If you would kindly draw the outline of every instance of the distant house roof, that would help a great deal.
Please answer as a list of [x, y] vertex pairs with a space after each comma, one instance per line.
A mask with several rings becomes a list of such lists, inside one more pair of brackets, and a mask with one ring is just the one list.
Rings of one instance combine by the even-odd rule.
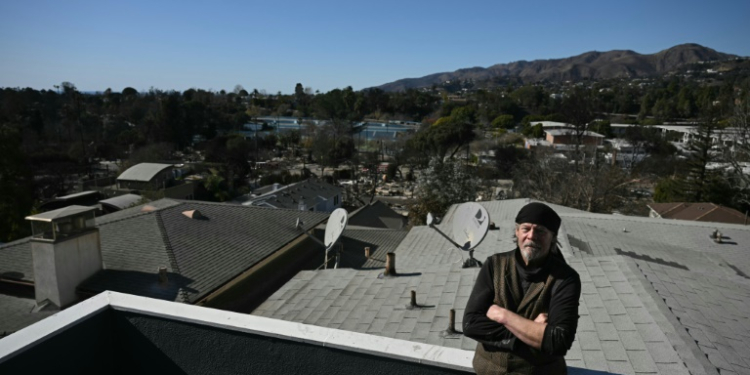
[[[553, 136], [561, 136], [574, 135], [576, 134], [574, 130], [568, 129], [552, 129], [550, 130], [545, 130], [546, 133]], [[591, 131], [584, 131], [583, 134], [585, 136], [601, 138], [604, 138], [604, 135]]]
[[73, 205], [51, 211], [34, 215], [27, 216], [26, 218], [27, 220], [40, 221], [50, 222], [56, 219], [72, 215], [96, 210], [95, 207], [80, 206], [76, 205]]
[[695, 203], [676, 202], [672, 203], [652, 203], [647, 206], [658, 214], [661, 218], [683, 220], [740, 224], [746, 224], [746, 218], [744, 214], [734, 209], [711, 203]]
[[299, 209], [300, 200], [303, 200], [308, 209], [313, 207], [322, 201], [330, 199], [337, 195], [341, 194], [342, 189], [322, 181], [311, 179], [284, 186], [280, 186], [279, 189], [269, 191], [262, 195], [253, 198], [245, 197], [246, 201], [241, 204], [255, 206], [290, 209], [295, 210]]
[[401, 229], [406, 228], [407, 218], [393, 210], [385, 203], [379, 200], [375, 201], [362, 207], [356, 211], [351, 213], [348, 221], [348, 225], [369, 227], [376, 228]]
[[67, 206], [68, 205], [94, 205], [99, 198], [99, 191], [84, 191], [63, 196], [56, 197], [44, 202], [39, 207], [41, 211], [47, 211]]
[[[138, 206], [97, 218], [104, 269], [77, 288], [83, 291], [98, 292], [109, 290], [192, 303], [200, 299], [299, 237], [300, 233], [295, 227], [296, 218], [302, 218], [304, 229], [309, 230], [326, 220], [329, 215], [322, 213], [269, 209], [217, 203], [163, 199], [149, 203], [150, 209]], [[27, 238], [0, 246], [0, 277], [25, 282], [34, 282], [30, 240]], [[168, 267], [170, 285], [158, 286], [156, 272], [162, 266]], [[188, 218], [182, 212], [198, 209], [205, 218], [201, 220]]]
[[530, 121], [529, 124], [533, 126], [538, 125], [536, 124], [541, 124], [543, 128], [572, 128], [575, 126], [574, 125], [566, 123], [561, 122], [549, 121]]
[[[731, 242], [715, 243], [708, 237], [717, 224], [682, 221], [657, 221], [647, 218], [589, 213], [561, 206], [551, 205], [563, 219], [558, 238], [566, 261], [580, 274], [582, 283], [577, 337], [565, 358], [569, 367], [615, 373], [693, 374], [747, 373], [750, 366], [750, 282], [750, 261], [746, 250], [750, 245], [750, 227], [719, 223], [721, 231]], [[461, 326], [463, 312], [479, 269], [461, 269], [461, 262], [468, 254], [456, 249], [431, 228], [414, 226], [395, 251], [397, 271], [404, 277], [380, 278], [381, 270], [362, 270], [344, 269], [301, 272], [254, 311], [253, 314], [316, 325], [473, 351], [477, 342], [463, 336], [446, 334], [450, 309], [456, 310], [456, 328]], [[475, 251], [476, 258], [483, 262], [490, 254], [514, 249], [513, 231], [515, 214], [528, 200], [512, 200], [481, 202], [500, 229], [490, 231]], [[449, 234], [455, 208], [451, 208], [438, 226]], [[409, 308], [410, 290], [416, 290], [417, 308]]]
[[165, 169], [173, 167], [173, 165], [169, 164], [147, 163], [141, 163], [129, 168], [120, 175], [116, 180], [148, 182], [152, 180], [157, 175]]
[[121, 210], [132, 206], [136, 204], [141, 201], [142, 197], [136, 194], [125, 194], [123, 195], [99, 201], [100, 204], [104, 205], [116, 210]]
[[[409, 232], [405, 230], [379, 229], [360, 229], [349, 225], [340, 238], [338, 243], [342, 245], [343, 252], [340, 255], [339, 268], [371, 269], [375, 268], [379, 269], [384, 268], [386, 259], [386, 254], [395, 251]], [[316, 228], [316, 236], [323, 239], [324, 231]], [[369, 247], [371, 252], [370, 258], [365, 257], [365, 247]], [[322, 259], [318, 264], [323, 264]]]

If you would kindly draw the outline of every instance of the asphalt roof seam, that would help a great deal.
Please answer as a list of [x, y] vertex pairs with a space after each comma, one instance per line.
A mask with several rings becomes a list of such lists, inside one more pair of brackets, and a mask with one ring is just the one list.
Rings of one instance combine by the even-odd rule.
[[[160, 212], [157, 211], [156, 214], [157, 224], [159, 228], [161, 236], [163, 240], [168, 259], [169, 259], [173, 272], [177, 274], [182, 275], [174, 253], [172, 247], [170, 240], [168, 236], [167, 231]], [[184, 288], [180, 288], [178, 294], [183, 302], [189, 302], [189, 297], [188, 293]]]
[[[635, 260], [622, 258], [622, 260], [625, 266], [630, 268], [633, 272], [633, 281], [638, 280], [645, 293], [651, 297], [651, 307], [657, 309], [664, 317], [667, 323], [672, 326], [672, 330], [678, 336], [666, 337], [686, 367], [688, 362], [692, 362], [692, 359], [696, 359], [702, 366], [706, 372], [714, 373], [716, 367], [708, 360], [708, 356], [700, 349], [695, 341], [689, 334], [684, 326], [680, 323], [663, 298], [657, 294], [654, 288], [647, 286], [652, 283], [648, 280], [638, 264]], [[677, 346], [681, 346], [687, 349], [691, 353], [691, 358], [682, 358], [686, 353], [683, 351], [678, 351], [672, 343], [672, 339], [677, 339]], [[641, 298], [642, 301], [647, 302], [643, 298]]]

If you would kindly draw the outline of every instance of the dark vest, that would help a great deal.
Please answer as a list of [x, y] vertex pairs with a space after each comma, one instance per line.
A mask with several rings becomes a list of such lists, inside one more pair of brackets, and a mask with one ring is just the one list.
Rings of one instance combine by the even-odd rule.
[[[532, 282], [524, 295], [516, 266], [517, 259], [514, 252], [497, 254], [492, 257], [493, 267], [493, 282], [495, 290], [494, 303], [530, 320], [534, 320], [539, 314], [548, 312], [552, 289], [555, 279], [551, 273], [544, 281]], [[526, 345], [519, 340], [516, 345], [522, 349], [512, 353], [478, 343], [473, 363], [474, 368], [479, 375], [523, 374], [567, 374], [567, 368], [563, 357], [543, 355], [540, 351]]]

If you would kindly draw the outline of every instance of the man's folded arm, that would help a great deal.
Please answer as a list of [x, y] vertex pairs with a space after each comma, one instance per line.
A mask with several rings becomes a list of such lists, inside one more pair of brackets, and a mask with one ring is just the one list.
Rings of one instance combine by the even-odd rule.
[[513, 350], [517, 338], [504, 326], [487, 318], [487, 311], [493, 303], [495, 293], [494, 288], [492, 262], [490, 257], [485, 262], [479, 273], [475, 284], [466, 307], [463, 319], [463, 334], [485, 345], [489, 345], [508, 350]]
[[550, 310], [548, 314], [548, 323], [545, 329], [541, 347], [541, 351], [546, 355], [564, 356], [570, 348], [575, 338], [579, 316], [578, 311], [579, 302], [581, 291], [580, 277], [576, 274], [575, 276], [563, 281], [553, 289], [552, 297], [550, 303]]

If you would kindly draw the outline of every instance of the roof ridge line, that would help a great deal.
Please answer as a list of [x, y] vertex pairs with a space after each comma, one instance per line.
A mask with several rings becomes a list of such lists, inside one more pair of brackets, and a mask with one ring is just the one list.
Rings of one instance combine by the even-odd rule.
[[[162, 218], [161, 216], [161, 212], [157, 211], [156, 214], [157, 222], [160, 232], [161, 236], [163, 240], [168, 258], [171, 266], [174, 273], [182, 275], [180, 270], [170, 241]], [[181, 287], [178, 292], [180, 299], [184, 302], [189, 301], [188, 294], [186, 290]]]
[[715, 211], [720, 207], [715, 205], [712, 209], [699, 216], [694, 219], [696, 221], [711, 213]]
[[[102, 225], [106, 225], [134, 218], [142, 216], [157, 211], [151, 211], [149, 212], [141, 212], [131, 215], [133, 216], [128, 216], [117, 219], [113, 219], [113, 220], [102, 223], [98, 223], [96, 224], [100, 226]], [[107, 215], [103, 215], [99, 217], [103, 217]]]

